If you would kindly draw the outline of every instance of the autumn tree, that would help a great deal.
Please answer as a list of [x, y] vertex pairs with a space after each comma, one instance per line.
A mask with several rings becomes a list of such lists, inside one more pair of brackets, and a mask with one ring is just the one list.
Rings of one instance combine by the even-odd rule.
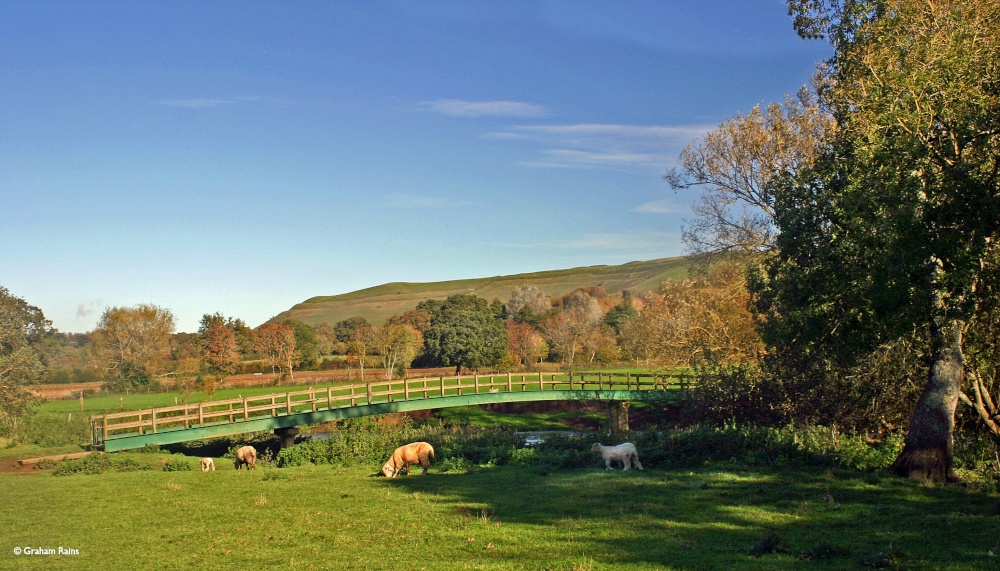
[[0, 433], [17, 441], [23, 421], [32, 413], [37, 400], [26, 388], [31, 385], [37, 383], [46, 372], [42, 353], [40, 349], [47, 335], [51, 333], [51, 322], [45, 318], [41, 310], [28, 304], [22, 299], [13, 295], [4, 287], [0, 285]]
[[600, 305], [595, 298], [581, 291], [575, 291], [562, 299], [562, 310], [557, 314], [545, 320], [540, 327], [542, 333], [550, 345], [552, 352], [560, 356], [565, 363], [572, 365], [581, 346], [584, 337], [601, 323], [603, 316]]
[[150, 304], [140, 304], [133, 307], [112, 307], [105, 310], [92, 335], [91, 347], [97, 361], [103, 369], [108, 387], [112, 390], [120, 392], [144, 388], [152, 384], [152, 375], [159, 373], [170, 350], [169, 341], [175, 327], [174, 315], [167, 309]]
[[391, 316], [387, 321], [390, 323], [405, 325], [409, 326], [422, 334], [431, 326], [429, 312], [423, 309], [414, 309], [405, 311], [401, 314]]
[[373, 354], [379, 356], [387, 380], [391, 380], [398, 366], [407, 368], [423, 345], [423, 337], [419, 331], [411, 326], [389, 320], [380, 327], [373, 330], [368, 342], [368, 346]]
[[272, 370], [286, 371], [294, 383], [294, 367], [299, 361], [299, 354], [296, 347], [296, 340], [294, 332], [288, 325], [282, 324], [266, 323], [254, 330], [254, 336], [256, 351], [271, 364]]
[[198, 333], [201, 340], [202, 356], [212, 369], [221, 377], [234, 374], [239, 368], [242, 362], [235, 330], [235, 322], [231, 319], [225, 319], [221, 314], [217, 313], [212, 315], [207, 314], [202, 317], [201, 323]]
[[695, 217], [687, 221], [681, 236], [692, 252], [698, 254], [734, 253], [743, 255], [769, 252], [775, 248], [774, 199], [771, 182], [778, 177], [797, 172], [799, 168], [812, 163], [824, 148], [835, 127], [834, 117], [821, 107], [815, 86], [800, 90], [796, 96], [787, 96], [784, 102], [756, 106], [746, 115], [737, 115], [706, 135], [704, 139], [686, 147], [679, 156], [678, 163], [664, 178], [676, 189], [699, 189], [702, 193], [692, 207]]
[[856, 362], [882, 345], [914, 334], [927, 339], [927, 378], [909, 424], [904, 448], [892, 467], [897, 474], [933, 481], [956, 480], [953, 469], [955, 413], [966, 378], [966, 335], [984, 304], [985, 277], [992, 274], [990, 253], [1000, 235], [1000, 4], [992, 0], [936, 0], [923, 2], [843, 0], [790, 0], [789, 5], [801, 36], [829, 38], [836, 52], [829, 62], [830, 88], [824, 98], [837, 120], [836, 136], [813, 164], [781, 179], [774, 186], [779, 253], [755, 288], [770, 340], [815, 361]]
[[658, 289], [643, 296], [643, 309], [623, 325], [621, 342], [623, 354], [636, 361], [654, 361], [673, 366], [689, 366], [707, 362], [730, 363], [757, 359], [761, 346], [750, 308], [750, 297], [739, 269], [733, 265], [718, 265], [709, 269], [708, 273], [686, 280], [665, 282]]
[[504, 323], [508, 336], [508, 348], [514, 362], [529, 370], [536, 363], [548, 356], [548, 346], [541, 334], [536, 331], [531, 325], [509, 319]]
[[521, 322], [537, 325], [545, 317], [552, 307], [551, 299], [535, 285], [517, 285], [510, 295], [505, 305], [505, 312], [506, 318]]
[[347, 343], [345, 351], [347, 365], [350, 367], [356, 364], [360, 369], [361, 381], [364, 382], [364, 374], [365, 364], [368, 352], [368, 345], [375, 329], [368, 327], [355, 330], [355, 338]]

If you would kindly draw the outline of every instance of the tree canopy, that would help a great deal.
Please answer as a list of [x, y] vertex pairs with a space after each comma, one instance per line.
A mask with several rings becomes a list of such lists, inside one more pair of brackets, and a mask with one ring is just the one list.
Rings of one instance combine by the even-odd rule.
[[430, 326], [424, 333], [425, 348], [428, 358], [433, 362], [445, 366], [474, 369], [492, 366], [508, 354], [508, 339], [503, 317], [503, 307], [499, 302], [492, 303], [475, 295], [457, 294], [442, 300], [426, 300], [417, 305], [417, 309], [426, 310], [430, 315]]
[[778, 252], [753, 286], [767, 341], [797, 355], [800, 367], [862, 361], [865, 355], [902, 339], [927, 339], [927, 379], [911, 419], [904, 450], [894, 466], [898, 474], [938, 481], [954, 478], [952, 467], [954, 418], [965, 376], [964, 334], [984, 303], [984, 277], [991, 274], [1000, 224], [1000, 5], [993, 0], [915, 2], [842, 0], [791, 0], [789, 6], [804, 37], [829, 37], [837, 51], [827, 67], [831, 82], [823, 97], [837, 121], [837, 130], [825, 152], [814, 163], [781, 178], [773, 186]]
[[31, 413], [37, 399], [25, 388], [39, 381], [45, 371], [45, 367], [40, 347], [45, 338], [51, 331], [51, 322], [45, 318], [40, 309], [11, 294], [6, 288], [0, 285], [0, 434], [17, 438], [24, 417]]

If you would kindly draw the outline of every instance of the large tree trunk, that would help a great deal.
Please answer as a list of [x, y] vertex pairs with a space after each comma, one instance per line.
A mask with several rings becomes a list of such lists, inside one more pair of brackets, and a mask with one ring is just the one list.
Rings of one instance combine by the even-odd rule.
[[962, 383], [964, 379], [964, 360], [962, 344], [965, 321], [954, 317], [943, 317], [931, 324], [932, 350], [932, 360], [928, 382], [916, 405], [905, 441], [904, 448], [889, 470], [896, 474], [929, 482], [961, 482], [953, 470], [953, 435], [956, 408], [960, 397]]

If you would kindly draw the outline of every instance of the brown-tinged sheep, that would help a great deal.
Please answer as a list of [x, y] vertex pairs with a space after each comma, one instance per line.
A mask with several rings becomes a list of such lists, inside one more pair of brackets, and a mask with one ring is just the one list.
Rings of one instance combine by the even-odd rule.
[[396, 449], [390, 458], [383, 466], [381, 471], [386, 477], [393, 478], [404, 470], [408, 476], [410, 464], [419, 464], [423, 469], [422, 475], [427, 475], [430, 460], [434, 455], [434, 449], [428, 442], [415, 442], [400, 447]]
[[215, 471], [215, 467], [214, 460], [211, 458], [206, 457], [201, 459], [201, 470], [204, 472]]
[[624, 466], [623, 470], [629, 470], [631, 464], [640, 470], [644, 469], [639, 461], [637, 449], [632, 443], [627, 442], [614, 446], [604, 446], [599, 443], [592, 444], [592, 452], [600, 452], [606, 464], [606, 469], [611, 470], [611, 461], [617, 461], [622, 462]]
[[246, 465], [248, 470], [254, 470], [255, 466], [257, 453], [254, 447], [250, 446], [244, 446], [237, 450], [235, 461], [235, 467], [238, 471], [243, 465]]

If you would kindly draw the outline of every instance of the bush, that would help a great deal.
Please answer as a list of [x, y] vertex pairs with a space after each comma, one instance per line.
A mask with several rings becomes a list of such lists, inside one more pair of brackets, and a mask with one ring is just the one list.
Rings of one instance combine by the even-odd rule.
[[73, 415], [72, 419], [67, 419], [67, 415], [50, 413], [36, 413], [26, 419], [22, 433], [24, 442], [44, 447], [62, 446], [68, 444], [82, 444], [91, 441], [90, 426], [85, 416]]
[[192, 471], [192, 466], [187, 460], [181, 459], [175, 460], [170, 460], [166, 462], [162, 468], [163, 471], [171, 472], [174, 471]]
[[56, 476], [65, 476], [75, 474], [100, 474], [108, 471], [125, 472], [145, 470], [152, 470], [151, 466], [142, 464], [127, 456], [120, 456], [112, 454], [92, 454], [82, 458], [61, 462], [57, 469], [52, 474]]

